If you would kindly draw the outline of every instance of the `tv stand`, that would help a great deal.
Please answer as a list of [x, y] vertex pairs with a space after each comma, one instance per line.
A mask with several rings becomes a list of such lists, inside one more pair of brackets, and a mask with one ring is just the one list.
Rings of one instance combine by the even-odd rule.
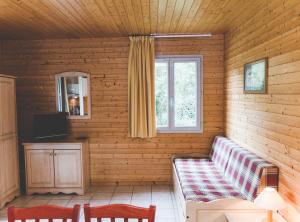
[[23, 143], [24, 147], [26, 172], [26, 190], [28, 195], [35, 193], [76, 193], [82, 196], [88, 188], [90, 179], [89, 172], [89, 148], [87, 139], [64, 139], [66, 140], [42, 141], [36, 141], [27, 143]]

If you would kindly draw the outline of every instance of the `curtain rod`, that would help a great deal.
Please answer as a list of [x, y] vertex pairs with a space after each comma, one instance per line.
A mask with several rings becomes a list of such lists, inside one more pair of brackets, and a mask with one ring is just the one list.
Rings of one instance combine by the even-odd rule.
[[151, 34], [149, 35], [155, 38], [189, 38], [206, 37], [210, 37], [213, 35], [210, 33], [206, 33], [202, 34]]

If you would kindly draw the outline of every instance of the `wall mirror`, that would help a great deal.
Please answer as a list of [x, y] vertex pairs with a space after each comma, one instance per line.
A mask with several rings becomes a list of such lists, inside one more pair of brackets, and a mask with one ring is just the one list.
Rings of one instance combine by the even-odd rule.
[[90, 85], [90, 75], [86, 73], [80, 72], [63, 72], [55, 76], [56, 88], [56, 92], [57, 112], [65, 112], [69, 114], [69, 119], [89, 119], [91, 116], [91, 108]]

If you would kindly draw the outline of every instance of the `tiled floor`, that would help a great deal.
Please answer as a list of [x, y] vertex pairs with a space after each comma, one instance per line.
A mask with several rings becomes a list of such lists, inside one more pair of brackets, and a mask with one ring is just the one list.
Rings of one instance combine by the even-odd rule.
[[[0, 221], [6, 221], [6, 210], [8, 206], [13, 205], [17, 207], [30, 207], [32, 206], [50, 204], [71, 207], [75, 204], [81, 204], [90, 203], [91, 206], [118, 203], [130, 204], [143, 207], [147, 207], [151, 204], [155, 205], [157, 209], [156, 212], [156, 222], [176, 222], [177, 214], [176, 205], [175, 207], [173, 192], [169, 186], [164, 186], [154, 185], [152, 186], [113, 186], [91, 187], [89, 191], [84, 196], [72, 195], [49, 195], [51, 194], [44, 195], [22, 196], [16, 199], [3, 209], [0, 212]], [[83, 214], [81, 211], [81, 221], [83, 221]]]

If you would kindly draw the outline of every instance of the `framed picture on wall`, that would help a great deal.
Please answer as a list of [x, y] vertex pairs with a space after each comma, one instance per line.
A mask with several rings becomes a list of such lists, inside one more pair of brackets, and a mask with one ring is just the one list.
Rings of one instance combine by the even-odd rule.
[[244, 93], [253, 94], [265, 94], [267, 91], [266, 86], [267, 88], [267, 74], [268, 68], [267, 70], [268, 63], [267, 57], [253, 62], [248, 63], [244, 65]]

